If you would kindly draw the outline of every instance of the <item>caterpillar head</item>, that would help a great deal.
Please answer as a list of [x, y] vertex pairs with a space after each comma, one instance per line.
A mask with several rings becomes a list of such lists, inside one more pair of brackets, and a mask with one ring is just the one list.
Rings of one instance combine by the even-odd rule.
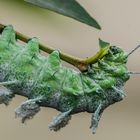
[[109, 50], [107, 55], [106, 56], [106, 60], [107, 60], [118, 63], [122, 63], [122, 64], [127, 62], [128, 56], [128, 55], [125, 51], [120, 48], [115, 46], [111, 46]]

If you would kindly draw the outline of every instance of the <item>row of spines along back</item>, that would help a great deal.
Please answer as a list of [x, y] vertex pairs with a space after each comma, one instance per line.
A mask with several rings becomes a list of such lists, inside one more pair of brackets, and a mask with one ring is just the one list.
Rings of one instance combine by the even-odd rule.
[[[15, 33], [12, 26], [7, 26], [2, 33], [1, 38], [2, 41], [5, 42], [5, 45], [1, 45], [1, 46], [5, 46], [6, 49], [7, 47], [7, 46], [12, 48], [12, 47], [16, 47], [16, 49], [17, 49], [15, 53], [18, 54], [13, 56], [17, 56], [22, 57], [22, 53], [24, 56], [24, 52], [27, 53], [28, 51], [28, 56], [30, 56], [30, 60], [33, 56], [34, 58], [36, 54], [39, 55], [39, 51], [38, 40], [37, 38], [34, 38], [29, 41], [26, 46], [28, 47], [23, 47], [22, 45], [18, 45], [16, 41], [15, 34]], [[66, 86], [65, 91], [66, 92], [71, 92], [76, 95], [81, 93], [82, 94], [83, 94], [82, 90], [84, 90], [84, 92], [88, 92], [91, 93], [95, 92], [99, 92], [100, 87], [103, 88], [108, 88], [112, 87], [115, 83], [114, 78], [112, 82], [110, 78], [112, 77], [108, 77], [108, 78], [101, 81], [101, 84], [96, 78], [96, 83], [86, 76], [82, 76], [81, 82], [79, 86], [78, 83], [79, 83], [77, 80], [77, 86], [73, 85], [75, 84], [69, 84], [72, 82], [69, 80], [67, 80], [69, 78], [68, 77], [63, 80], [67, 81], [67, 85], [66, 82], [64, 85]], [[56, 64], [56, 58], [54, 62], [52, 58], [50, 60], [50, 65], [53, 65], [52, 70], [56, 71], [57, 66]], [[58, 60], [57, 63], [59, 63], [60, 59], [56, 52], [56, 51], [51, 54], [52, 57], [57, 57]], [[78, 86], [82, 87], [82, 89], [80, 88], [79, 90]], [[14, 53], [14, 52], [11, 51], [8, 53]], [[43, 56], [44, 60], [46, 60]], [[27, 72], [28, 73], [29, 73], [28, 69]], [[70, 74], [69, 72], [66, 74]], [[69, 86], [70, 88], [68, 88], [68, 84]], [[22, 63], [21, 61], [18, 62]], [[10, 50], [12, 49], [9, 48], [9, 49]], [[39, 66], [41, 65], [39, 64], [38, 64]], [[104, 70], [102, 69], [101, 69], [102, 71]], [[33, 70], [32, 68], [31, 71]], [[43, 65], [45, 65], [44, 63]], [[112, 84], [110, 83], [114, 83]], [[11, 46], [10, 45], [11, 43]], [[53, 74], [53, 71], [52, 72]]]

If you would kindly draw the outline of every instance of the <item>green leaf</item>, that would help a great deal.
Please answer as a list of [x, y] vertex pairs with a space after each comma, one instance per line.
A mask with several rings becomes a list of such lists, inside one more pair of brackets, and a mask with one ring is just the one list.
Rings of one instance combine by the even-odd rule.
[[55, 12], [63, 15], [66, 16], [73, 18], [74, 18], [74, 19], [89, 25], [94, 27], [98, 29], [102, 29], [101, 28], [97, 21], [89, 15], [85, 9], [75, 0], [23, 0], [37, 6], [42, 7], [40, 8], [45, 8]]
[[104, 41], [100, 39], [99, 40], [99, 44], [100, 48], [105, 48], [110, 46], [110, 43]]

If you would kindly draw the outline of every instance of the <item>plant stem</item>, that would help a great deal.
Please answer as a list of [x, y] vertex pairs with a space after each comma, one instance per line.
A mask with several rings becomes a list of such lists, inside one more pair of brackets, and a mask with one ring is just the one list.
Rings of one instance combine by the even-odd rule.
[[[85, 59], [79, 58], [76, 57], [62, 52], [60, 52], [60, 58], [64, 61], [76, 67], [81, 71], [86, 71], [88, 67], [89, 64], [93, 64], [96, 63], [99, 58], [99, 57], [101, 53], [99, 52], [101, 51], [97, 52], [97, 54], [91, 57]], [[16, 33], [17, 40], [18, 39], [22, 41], [27, 43], [29, 40], [31, 38], [19, 32], [15, 31]], [[52, 53], [55, 49], [49, 47], [40, 43], [39, 46], [39, 48], [43, 51], [47, 53]], [[5, 27], [7, 26], [0, 23], [0, 33], [4, 28]]]

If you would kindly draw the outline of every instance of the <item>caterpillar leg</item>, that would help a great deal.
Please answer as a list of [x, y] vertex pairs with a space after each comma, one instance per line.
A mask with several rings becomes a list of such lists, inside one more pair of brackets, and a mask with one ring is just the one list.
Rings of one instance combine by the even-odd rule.
[[96, 132], [96, 130], [98, 126], [102, 113], [103, 112], [102, 107], [102, 103], [100, 103], [96, 110], [92, 115], [91, 122], [91, 126], [90, 127], [92, 131], [93, 134], [97, 133]]
[[36, 97], [38, 98], [28, 100], [20, 105], [15, 111], [15, 113], [17, 117], [21, 117], [22, 118], [21, 122], [22, 121], [23, 124], [26, 120], [33, 118], [35, 114], [36, 115], [40, 110], [40, 107], [38, 103], [39, 102], [41, 101], [42, 97]]
[[9, 103], [14, 96], [14, 94], [12, 93], [13, 92], [8, 89], [2, 86], [0, 86], [0, 104], [4, 103], [5, 105], [9, 105]]
[[53, 120], [49, 125], [49, 129], [52, 130], [57, 131], [66, 126], [71, 118], [70, 112], [71, 114], [72, 109], [69, 110], [65, 112], [61, 113], [53, 119]]

